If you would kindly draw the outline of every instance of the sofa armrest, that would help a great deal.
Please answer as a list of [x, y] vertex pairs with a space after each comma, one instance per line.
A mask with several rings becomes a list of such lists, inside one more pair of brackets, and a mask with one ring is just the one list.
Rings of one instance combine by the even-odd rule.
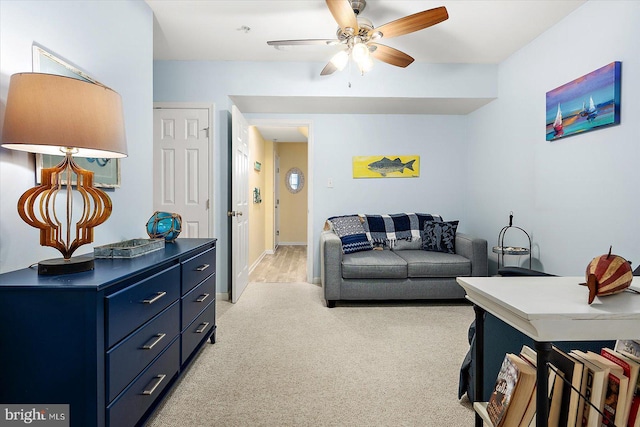
[[487, 242], [485, 239], [477, 238], [459, 232], [456, 233], [455, 248], [456, 254], [463, 256], [471, 261], [471, 276], [488, 276], [488, 265]]
[[320, 236], [321, 275], [321, 282], [324, 289], [324, 295], [326, 300], [340, 300], [340, 290], [342, 279], [341, 265], [343, 253], [342, 250], [342, 243], [340, 239], [334, 232], [330, 231], [323, 231]]

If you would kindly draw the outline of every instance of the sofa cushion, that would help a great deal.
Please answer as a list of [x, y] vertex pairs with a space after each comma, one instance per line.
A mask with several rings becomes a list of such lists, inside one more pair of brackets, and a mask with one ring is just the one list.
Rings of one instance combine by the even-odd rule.
[[446, 222], [438, 221], [425, 221], [424, 225], [423, 250], [430, 251], [445, 252], [451, 254], [455, 254], [455, 237], [459, 220]]
[[373, 249], [371, 242], [367, 239], [361, 219], [356, 215], [351, 215], [347, 216], [338, 216], [329, 218], [328, 220], [331, 224], [333, 230], [340, 238], [344, 254], [347, 254], [362, 251], [369, 251]]
[[460, 255], [441, 252], [418, 250], [406, 250], [395, 252], [395, 254], [405, 260], [407, 264], [407, 275], [411, 278], [438, 277], [448, 277], [469, 276], [471, 273], [471, 261]]
[[353, 253], [344, 255], [342, 262], [342, 277], [345, 279], [357, 279], [361, 278], [372, 279], [405, 279], [407, 276], [407, 264], [405, 260], [399, 257], [391, 251], [374, 250], [370, 251]]
[[422, 243], [421, 239], [417, 239], [412, 241], [406, 240], [397, 240], [393, 248], [390, 248], [395, 251], [410, 250], [416, 250], [421, 249], [422, 245]]

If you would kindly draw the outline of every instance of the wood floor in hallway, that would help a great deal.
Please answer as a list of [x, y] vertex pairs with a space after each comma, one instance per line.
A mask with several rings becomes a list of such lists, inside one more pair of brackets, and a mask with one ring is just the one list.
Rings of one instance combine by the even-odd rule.
[[292, 245], [288, 246], [279, 246], [274, 255], [266, 254], [258, 265], [251, 273], [249, 277], [249, 282], [306, 282], [307, 278], [307, 271], [306, 267], [307, 259], [307, 247], [304, 245]]

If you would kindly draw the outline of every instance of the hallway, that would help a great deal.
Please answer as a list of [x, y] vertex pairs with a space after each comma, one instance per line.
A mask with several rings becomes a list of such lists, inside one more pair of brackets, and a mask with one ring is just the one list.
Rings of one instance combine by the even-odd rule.
[[274, 255], [267, 254], [249, 276], [249, 282], [306, 282], [307, 271], [306, 266], [307, 260], [306, 245], [292, 245], [288, 246], [279, 246]]

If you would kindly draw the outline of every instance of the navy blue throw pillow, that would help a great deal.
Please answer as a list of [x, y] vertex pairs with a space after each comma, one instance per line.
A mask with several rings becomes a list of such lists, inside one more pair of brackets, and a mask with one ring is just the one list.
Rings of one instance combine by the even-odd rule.
[[334, 231], [341, 240], [342, 244], [343, 253], [347, 254], [362, 251], [374, 250], [371, 243], [367, 238], [362, 222], [359, 216], [355, 215], [344, 216], [332, 217], [327, 220], [331, 222]]
[[446, 222], [442, 221], [425, 221], [424, 226], [424, 235], [422, 245], [422, 250], [430, 251], [443, 252], [453, 254], [455, 253], [455, 237], [459, 220]]

